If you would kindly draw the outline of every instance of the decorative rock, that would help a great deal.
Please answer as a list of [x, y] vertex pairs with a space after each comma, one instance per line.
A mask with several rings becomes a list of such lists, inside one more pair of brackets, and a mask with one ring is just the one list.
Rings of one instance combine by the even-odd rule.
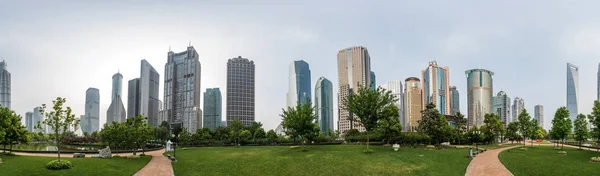
[[105, 149], [99, 150], [99, 154], [101, 158], [112, 158], [112, 156], [110, 148], [107, 146]]
[[73, 156], [73, 158], [84, 158], [85, 156], [85, 154], [81, 153], [74, 153]]

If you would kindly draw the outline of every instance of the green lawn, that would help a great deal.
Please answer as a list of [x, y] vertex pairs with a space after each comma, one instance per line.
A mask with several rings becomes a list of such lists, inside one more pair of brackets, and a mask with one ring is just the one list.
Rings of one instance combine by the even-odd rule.
[[57, 158], [53, 157], [43, 157], [21, 156], [8, 156], [0, 155], [4, 163], [0, 165], [0, 176], [37, 176], [41, 175], [48, 176], [59, 175], [63, 176], [70, 175], [76, 176], [93, 175], [129, 176], [134, 174], [146, 165], [150, 160], [152, 156], [146, 156], [139, 159], [114, 158], [110, 159], [90, 158], [60, 158], [70, 161], [73, 165], [73, 169], [56, 171], [46, 169], [46, 163]]
[[308, 147], [309, 151], [303, 152], [299, 149], [290, 149], [284, 146], [259, 146], [253, 147], [249, 146], [235, 147], [211, 147], [180, 149], [176, 152], [178, 162], [172, 164], [177, 176], [201, 175], [460, 175], [464, 175], [470, 160], [467, 156], [469, 149], [457, 149], [431, 150], [408, 148], [401, 148], [398, 152], [394, 152], [392, 147], [371, 146], [375, 153], [367, 154], [361, 153], [365, 146], [357, 145], [317, 145]]
[[529, 176], [566, 175], [578, 175], [582, 176], [593, 175], [600, 175], [600, 163], [593, 163], [589, 162], [590, 158], [599, 155], [594, 152], [585, 150], [581, 151], [573, 148], [566, 147], [563, 149], [569, 153], [565, 156], [557, 154], [559, 150], [554, 150], [552, 146], [534, 146], [533, 148], [529, 147], [527, 151], [520, 150], [519, 148], [503, 151], [499, 157], [502, 163], [516, 176]]

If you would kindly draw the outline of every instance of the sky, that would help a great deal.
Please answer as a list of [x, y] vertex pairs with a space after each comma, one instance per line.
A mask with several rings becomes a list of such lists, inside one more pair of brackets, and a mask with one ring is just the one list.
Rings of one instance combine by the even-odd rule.
[[[302, 59], [311, 64], [312, 88], [320, 76], [327, 78], [337, 87], [336, 55], [339, 50], [353, 46], [365, 46], [371, 55], [371, 69], [376, 73], [378, 85], [394, 80], [403, 80], [412, 76], [421, 77], [421, 70], [426, 68], [429, 61], [436, 60], [440, 66], [449, 66], [451, 85], [457, 86], [460, 93], [460, 110], [467, 113], [465, 69], [484, 68], [494, 72], [494, 94], [503, 89], [514, 100], [515, 96], [522, 97], [531, 116], [535, 105], [544, 105], [544, 128], [549, 129], [556, 109], [566, 105], [566, 79], [567, 61], [579, 66], [579, 113], [590, 113], [597, 93], [597, 75], [600, 50], [600, 15], [597, 11], [600, 1], [544, 0], [519, 1], [515, 0], [497, 1], [462, 0], [450, 1], [409, 1], [319, 0], [293, 1], [260, 0], [251, 2], [230, 0], [172, 1], [64, 1], [0, 0], [0, 60], [5, 60], [12, 75], [12, 109], [22, 115], [43, 103], [48, 104], [57, 97], [64, 97], [77, 115], [84, 114], [85, 92], [90, 86], [100, 89], [100, 109], [101, 125], [106, 121], [106, 112], [110, 103], [111, 76], [119, 71], [124, 76], [123, 89], [127, 91], [127, 81], [140, 76], [140, 60], [147, 59], [161, 76], [160, 95], [162, 101], [164, 70], [168, 51], [181, 52], [190, 44], [196, 48], [202, 68], [201, 89], [220, 87], [225, 97], [227, 59], [240, 56], [253, 60], [256, 65], [256, 120], [264, 124], [265, 129], [274, 129], [281, 120], [280, 114], [286, 103], [288, 84], [289, 65], [292, 61]], [[127, 97], [127, 92], [123, 91], [123, 97]], [[337, 99], [333, 99], [337, 110]]]

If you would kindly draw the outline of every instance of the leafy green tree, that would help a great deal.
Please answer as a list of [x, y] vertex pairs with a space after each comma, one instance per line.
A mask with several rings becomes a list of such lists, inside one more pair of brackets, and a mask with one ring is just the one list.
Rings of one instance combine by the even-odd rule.
[[[481, 131], [483, 130], [475, 126], [471, 128], [470, 128], [468, 132], [467, 131], [467, 136], [471, 142], [476, 144], [482, 141], [485, 137], [483, 133]], [[483, 126], [482, 127], [483, 129]]]
[[173, 138], [172, 138], [174, 142], [179, 142], [179, 137], [184, 130], [181, 126], [176, 126], [172, 128], [172, 132]]
[[538, 121], [534, 119], [533, 119], [531, 120], [530, 121], [528, 129], [527, 127], [528, 131], [527, 134], [528, 136], [531, 140], [531, 145], [533, 148], [534, 139], [538, 139], [538, 135], [537, 131], [539, 126], [537, 125], [538, 123]]
[[239, 145], [240, 143], [241, 134], [240, 134], [244, 128], [244, 125], [238, 120], [233, 120], [235, 121], [231, 121], [231, 122], [229, 125], [230, 132], [229, 133], [229, 137], [235, 140], [236, 145]]
[[596, 138], [598, 146], [597, 151], [599, 154], [599, 158], [600, 156], [600, 103], [599, 101], [595, 101], [594, 104], [592, 111], [588, 118], [589, 118], [591, 125], [592, 123], [593, 129], [592, 134], [594, 138]]
[[223, 141], [229, 140], [229, 134], [230, 128], [226, 126], [220, 126], [215, 129], [214, 139], [218, 140]]
[[579, 140], [579, 146], [581, 150], [581, 148], [582, 142], [588, 138], [589, 134], [588, 127], [587, 129], [588, 124], [587, 120], [587, 116], [583, 114], [579, 114], [575, 120], [574, 123], [574, 132], [575, 138], [578, 142]]
[[142, 153], [145, 154], [145, 148], [147, 143], [153, 136], [153, 132], [151, 127], [147, 122], [147, 118], [143, 117], [142, 115], [138, 115], [138, 116], [127, 118], [126, 123], [125, 121], [126, 124], [129, 128], [129, 135], [130, 139], [129, 140], [134, 142], [134, 145], [135, 149], [141, 148], [142, 149]]
[[349, 95], [342, 100], [343, 104], [347, 111], [348, 111], [358, 118], [361, 125], [364, 127], [367, 134], [367, 150], [369, 150], [369, 137], [368, 133], [375, 129], [378, 125], [378, 121], [389, 118], [393, 118], [394, 114], [398, 119], [398, 113], [385, 112], [387, 106], [394, 106], [394, 102], [397, 102], [397, 97], [394, 96], [391, 91], [383, 89], [382, 87], [377, 87], [376, 89], [372, 89], [369, 87], [359, 86], [358, 93]]
[[29, 136], [25, 126], [21, 122], [22, 118], [13, 111], [9, 109], [4, 107], [0, 107], [0, 133], [2, 136], [0, 142], [5, 146], [2, 148], [6, 149], [6, 144], [10, 145], [10, 149], [12, 152], [12, 147], [16, 142], [27, 143], [29, 140], [28, 136]]
[[63, 136], [69, 129], [69, 127], [73, 127], [77, 129], [79, 125], [79, 119], [75, 119], [75, 115], [72, 113], [72, 109], [67, 106], [65, 110], [63, 107], [66, 101], [66, 98], [57, 97], [57, 99], [52, 101], [53, 103], [53, 109], [49, 112], [46, 111], [46, 104], [42, 104], [40, 111], [47, 118], [42, 122], [53, 130], [53, 135], [54, 135], [57, 147], [58, 161], [60, 163], [60, 146]]
[[[565, 107], [563, 106], [558, 109], [555, 113], [554, 118], [552, 121], [552, 129], [553, 135], [556, 139], [560, 140], [564, 140], [571, 132], [572, 126], [571, 120], [569, 118], [569, 110]], [[564, 148], [564, 143], [563, 145], [561, 148]]]
[[253, 136], [254, 140], [259, 139], [264, 139], [266, 136], [266, 132], [265, 134], [264, 128], [258, 128], [260, 129], [256, 130]]
[[383, 113], [390, 113], [386, 115], [383, 115], [384, 119], [382, 119], [378, 122], [378, 126], [377, 128], [379, 132], [383, 135], [387, 142], [387, 144], [389, 144], [392, 138], [398, 136], [400, 136], [402, 132], [402, 127], [399, 122], [398, 119], [399, 114], [398, 109], [399, 108], [394, 105], [387, 105], [383, 111]]
[[248, 140], [252, 138], [252, 135], [250, 131], [248, 130], [244, 130], [240, 133], [240, 137], [242, 141]]
[[522, 109], [524, 110], [518, 115], [518, 119], [519, 131], [521, 133], [523, 140], [524, 143], [523, 144], [525, 147], [526, 139], [526, 138], [530, 136], [532, 130], [531, 129], [531, 118], [526, 109]]
[[186, 129], [182, 129], [182, 130], [178, 136], [177, 140], [177, 144], [178, 143], [183, 146], [189, 146], [191, 145], [193, 141], [192, 137], [192, 133], [191, 133]]
[[[312, 104], [309, 100], [308, 102], [303, 104], [299, 103], [294, 107], [288, 107], [287, 110], [282, 109], [283, 113], [280, 115], [283, 119], [282, 120], [282, 126], [285, 130], [285, 133], [295, 139], [296, 136], [304, 138], [311, 137], [319, 132], [318, 126], [315, 122], [317, 116], [314, 112], [314, 109], [312, 108]], [[304, 142], [302, 146], [304, 150]]]
[[491, 143], [495, 143], [495, 142], [503, 132], [504, 130], [503, 124], [501, 123], [499, 119], [500, 119], [498, 115], [491, 113], [489, 114], [485, 114], [484, 119], [484, 124], [485, 130], [483, 131], [485, 138], [485, 140]]
[[517, 140], [521, 140], [520, 139], [518, 132], [519, 130], [519, 126], [518, 122], [512, 122], [507, 125], [506, 134], [506, 138], [508, 138], [511, 142], [511, 143]]
[[267, 139], [269, 139], [270, 142], [274, 142], [276, 141], [278, 137], [275, 131], [271, 129], [271, 130], [268, 131], [266, 135]]
[[245, 128], [249, 130], [251, 134], [255, 134], [255, 132], [261, 128], [262, 128], [263, 124], [260, 122], [252, 122], [249, 126], [245, 126], [247, 127]]
[[430, 136], [430, 145], [431, 141], [435, 141], [435, 145], [449, 139], [447, 138], [452, 135], [452, 129], [449, 124], [444, 115], [440, 114], [433, 103], [431, 103], [426, 106], [426, 109], [422, 111], [422, 119], [418, 123], [418, 127], [419, 131], [424, 133]]
[[455, 115], [456, 121], [455, 119], [454, 126], [454, 133], [455, 138], [459, 145], [463, 139], [463, 133], [466, 132], [466, 124], [467, 122], [465, 118], [464, 119], [464, 115], [459, 112], [458, 111]]

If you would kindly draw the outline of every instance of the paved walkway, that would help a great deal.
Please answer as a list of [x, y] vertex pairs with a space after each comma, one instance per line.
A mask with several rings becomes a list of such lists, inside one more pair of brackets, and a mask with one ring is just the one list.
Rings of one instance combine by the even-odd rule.
[[511, 176], [513, 175], [500, 161], [498, 157], [499, 153], [505, 150], [515, 148], [520, 146], [512, 146], [510, 147], [502, 148], [498, 149], [488, 150], [476, 156], [470, 163], [468, 167], [465, 175], [468, 176]]
[[143, 168], [135, 174], [133, 175], [136, 176], [174, 176], [174, 172], [172, 167], [171, 162], [168, 158], [162, 155], [164, 151], [165, 150], [156, 150], [158, 151], [146, 152], [146, 156], [147, 155], [153, 156], [150, 162]]

